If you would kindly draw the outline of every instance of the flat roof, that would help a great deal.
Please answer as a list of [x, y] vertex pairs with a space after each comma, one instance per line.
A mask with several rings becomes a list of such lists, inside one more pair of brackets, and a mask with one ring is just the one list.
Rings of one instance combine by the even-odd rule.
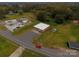
[[39, 23], [34, 26], [34, 27], [38, 29], [43, 30], [47, 29], [50, 25], [43, 23]]

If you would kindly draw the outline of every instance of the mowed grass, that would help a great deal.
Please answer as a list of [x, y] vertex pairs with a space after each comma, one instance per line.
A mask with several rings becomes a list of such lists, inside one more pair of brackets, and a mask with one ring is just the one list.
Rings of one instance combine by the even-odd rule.
[[22, 53], [21, 57], [44, 57], [46, 56], [42, 54], [28, 49], [24, 49], [26, 50]]
[[73, 37], [76, 37], [74, 38], [78, 41], [76, 42], [79, 42], [79, 24], [74, 24], [76, 25], [72, 24], [70, 32]]
[[[47, 31], [43, 32], [45, 33], [42, 33], [41, 37], [40, 35], [39, 38], [36, 40], [39, 41], [43, 46], [47, 47], [52, 48], [68, 48], [67, 45], [67, 41], [70, 40], [74, 40], [72, 39], [76, 40], [76, 38], [70, 34], [70, 30], [72, 30], [71, 26], [73, 25], [70, 24], [65, 24], [67, 25], [63, 25], [51, 26], [51, 29]], [[55, 32], [53, 32], [52, 29], [55, 28], [58, 30]]]
[[0, 30], [5, 30], [6, 28], [2, 25], [0, 25]]
[[17, 46], [14, 42], [10, 41], [2, 36], [0, 36], [0, 57], [7, 57], [17, 49], [18, 45]]

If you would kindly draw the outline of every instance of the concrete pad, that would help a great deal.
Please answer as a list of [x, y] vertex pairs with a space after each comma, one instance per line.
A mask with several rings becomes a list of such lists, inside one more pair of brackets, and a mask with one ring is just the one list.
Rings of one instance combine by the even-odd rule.
[[20, 47], [14, 51], [9, 57], [19, 57], [22, 53], [24, 50], [24, 48], [22, 47]]

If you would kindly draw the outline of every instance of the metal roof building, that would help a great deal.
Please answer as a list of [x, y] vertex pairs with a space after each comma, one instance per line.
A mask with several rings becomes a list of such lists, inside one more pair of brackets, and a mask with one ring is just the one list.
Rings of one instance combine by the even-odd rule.
[[74, 49], [75, 49], [79, 50], [79, 43], [77, 42], [69, 41], [68, 44], [69, 48]]
[[49, 26], [50, 28], [50, 25], [43, 23], [39, 23], [34, 26], [34, 27], [39, 30], [43, 31], [47, 29]]

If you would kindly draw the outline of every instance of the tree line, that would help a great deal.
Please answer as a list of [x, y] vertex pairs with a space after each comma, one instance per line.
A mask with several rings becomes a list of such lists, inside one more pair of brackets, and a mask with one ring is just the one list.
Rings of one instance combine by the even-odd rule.
[[49, 4], [51, 3], [47, 4], [37, 4], [29, 3], [31, 4], [27, 3], [20, 3], [22, 4], [19, 3], [11, 6], [4, 5], [0, 5], [0, 18], [5, 18], [5, 15], [9, 13], [11, 10], [13, 13], [17, 13], [21, 14], [25, 12], [31, 12], [35, 14], [37, 18], [37, 20], [41, 21], [42, 22], [50, 23], [51, 24], [52, 23], [56, 23], [60, 24], [70, 22], [72, 20], [79, 20], [79, 6], [70, 6], [62, 4]]
[[57, 5], [50, 4], [46, 5], [43, 5], [42, 7], [42, 5], [38, 7], [33, 11], [35, 11], [34, 14], [35, 12], [38, 20], [43, 22], [50, 23], [50, 24], [54, 22], [55, 23], [60, 24], [64, 23], [63, 24], [70, 22], [72, 20], [79, 20], [79, 7], [77, 6], [70, 6], [59, 4]]

